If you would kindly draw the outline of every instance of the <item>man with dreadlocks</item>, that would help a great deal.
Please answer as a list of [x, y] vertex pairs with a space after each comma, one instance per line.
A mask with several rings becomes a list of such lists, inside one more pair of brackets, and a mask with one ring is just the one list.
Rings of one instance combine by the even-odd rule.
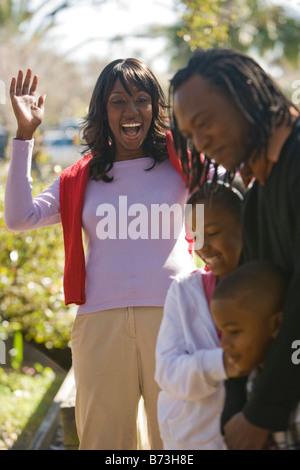
[[[249, 188], [244, 205], [243, 216], [243, 248], [240, 263], [255, 260], [266, 260], [278, 265], [284, 270], [289, 281], [289, 288], [284, 307], [283, 322], [279, 333], [268, 355], [263, 373], [256, 385], [251, 399], [247, 404], [245, 398], [245, 377], [231, 377], [226, 381], [227, 395], [221, 423], [229, 449], [261, 449], [266, 448], [270, 432], [281, 431], [287, 429], [289, 413], [295, 408], [300, 396], [300, 367], [291, 360], [293, 342], [300, 338], [300, 126], [299, 111], [284, 95], [267, 73], [251, 58], [231, 50], [219, 48], [196, 52], [186, 67], [178, 71], [171, 81], [170, 95], [173, 99], [173, 133], [190, 189], [201, 184], [207, 164], [212, 161], [225, 167], [229, 178], [238, 170]], [[191, 162], [186, 151], [187, 141], [193, 150]], [[200, 153], [205, 155], [204, 163]]]

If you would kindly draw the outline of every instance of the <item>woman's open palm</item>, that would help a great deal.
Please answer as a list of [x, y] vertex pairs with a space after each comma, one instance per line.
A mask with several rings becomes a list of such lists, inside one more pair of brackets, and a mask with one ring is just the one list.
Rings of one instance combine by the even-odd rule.
[[34, 133], [43, 120], [44, 112], [45, 95], [40, 96], [37, 102], [36, 93], [38, 78], [35, 74], [31, 82], [32, 72], [29, 68], [24, 79], [22, 69], [18, 73], [17, 80], [14, 76], [11, 82], [10, 91], [10, 95], [13, 109], [17, 120], [18, 126], [17, 137], [25, 140], [33, 138]]

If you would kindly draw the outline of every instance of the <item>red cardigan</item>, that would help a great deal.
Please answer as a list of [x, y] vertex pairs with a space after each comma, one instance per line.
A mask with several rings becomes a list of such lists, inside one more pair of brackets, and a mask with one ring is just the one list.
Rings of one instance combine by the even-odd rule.
[[[64, 240], [65, 256], [64, 281], [63, 281], [65, 301], [66, 305], [73, 303], [80, 305], [85, 303], [85, 260], [82, 236], [82, 210], [85, 190], [90, 174], [89, 161], [93, 155], [90, 152], [72, 166], [65, 169], [62, 173], [60, 179], [60, 206]], [[175, 151], [171, 132], [167, 132], [166, 138], [167, 148], [170, 160], [173, 166], [184, 179], [180, 160]]]

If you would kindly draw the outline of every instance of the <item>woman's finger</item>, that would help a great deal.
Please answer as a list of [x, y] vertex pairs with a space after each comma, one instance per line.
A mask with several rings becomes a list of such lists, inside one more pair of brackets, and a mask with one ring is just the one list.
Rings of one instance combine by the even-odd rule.
[[32, 96], [34, 94], [37, 88], [38, 80], [38, 76], [36, 75], [34, 75], [32, 83], [30, 90], [31, 91], [29, 92]]
[[14, 76], [11, 81], [10, 88], [10, 93], [11, 97], [13, 95], [15, 95], [16, 79]]
[[46, 98], [46, 94], [42, 95], [39, 98], [37, 106], [42, 110], [44, 109], [45, 100]]
[[15, 93], [17, 96], [21, 96], [22, 94], [23, 75], [23, 71], [21, 70], [19, 70], [16, 83], [16, 88]]
[[23, 95], [27, 95], [28, 93], [31, 79], [32, 71], [29, 69], [28, 69], [25, 77], [22, 89], [22, 93]]

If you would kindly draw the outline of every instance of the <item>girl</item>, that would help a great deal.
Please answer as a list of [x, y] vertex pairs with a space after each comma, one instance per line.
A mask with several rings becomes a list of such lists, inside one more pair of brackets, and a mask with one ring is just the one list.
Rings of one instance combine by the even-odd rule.
[[194, 192], [188, 202], [192, 207], [193, 217], [189, 217], [189, 226], [196, 239], [200, 234], [201, 227], [196, 227], [194, 223], [197, 204], [204, 204], [204, 245], [195, 252], [205, 262], [205, 269], [198, 269], [189, 274], [181, 274], [174, 279], [167, 294], [162, 322], [158, 337], [156, 352], [156, 380], [162, 390], [159, 395], [158, 404], [158, 415], [161, 434], [165, 450], [226, 449], [220, 431], [220, 419], [224, 398], [223, 380], [231, 373], [230, 363], [224, 362], [223, 352], [220, 347], [218, 334], [209, 310], [209, 301], [217, 282], [236, 268], [242, 248], [241, 219], [241, 211], [244, 189], [242, 185], [233, 182], [231, 186], [221, 181], [213, 183], [209, 181]]
[[[28, 71], [24, 79], [21, 71], [12, 81], [10, 90], [12, 103], [18, 124], [17, 137], [12, 143], [12, 158], [6, 185], [5, 218], [7, 227], [13, 230], [30, 230], [62, 221], [65, 246], [65, 263], [64, 290], [66, 304], [75, 303], [78, 307], [71, 343], [76, 390], [76, 423], [81, 449], [131, 450], [137, 448], [137, 432], [136, 425], [139, 399], [143, 395], [148, 425], [149, 442], [152, 449], [162, 449], [157, 420], [157, 398], [159, 390], [154, 378], [156, 339], [162, 316], [164, 300], [173, 275], [195, 267], [188, 248], [182, 214], [175, 212], [175, 221], [180, 228], [178, 236], [161, 237], [159, 227], [152, 226], [151, 207], [157, 206], [169, 207], [176, 203], [183, 208], [187, 193], [183, 180], [169, 160], [174, 157], [167, 128], [166, 101], [160, 86], [150, 69], [136, 59], [118, 59], [107, 65], [101, 73], [95, 85], [83, 130], [88, 153], [70, 168], [65, 169], [59, 178], [42, 194], [32, 199], [30, 169], [34, 132], [43, 120], [45, 97], [36, 98], [37, 78]], [[85, 235], [86, 252], [84, 256], [81, 229]]]

